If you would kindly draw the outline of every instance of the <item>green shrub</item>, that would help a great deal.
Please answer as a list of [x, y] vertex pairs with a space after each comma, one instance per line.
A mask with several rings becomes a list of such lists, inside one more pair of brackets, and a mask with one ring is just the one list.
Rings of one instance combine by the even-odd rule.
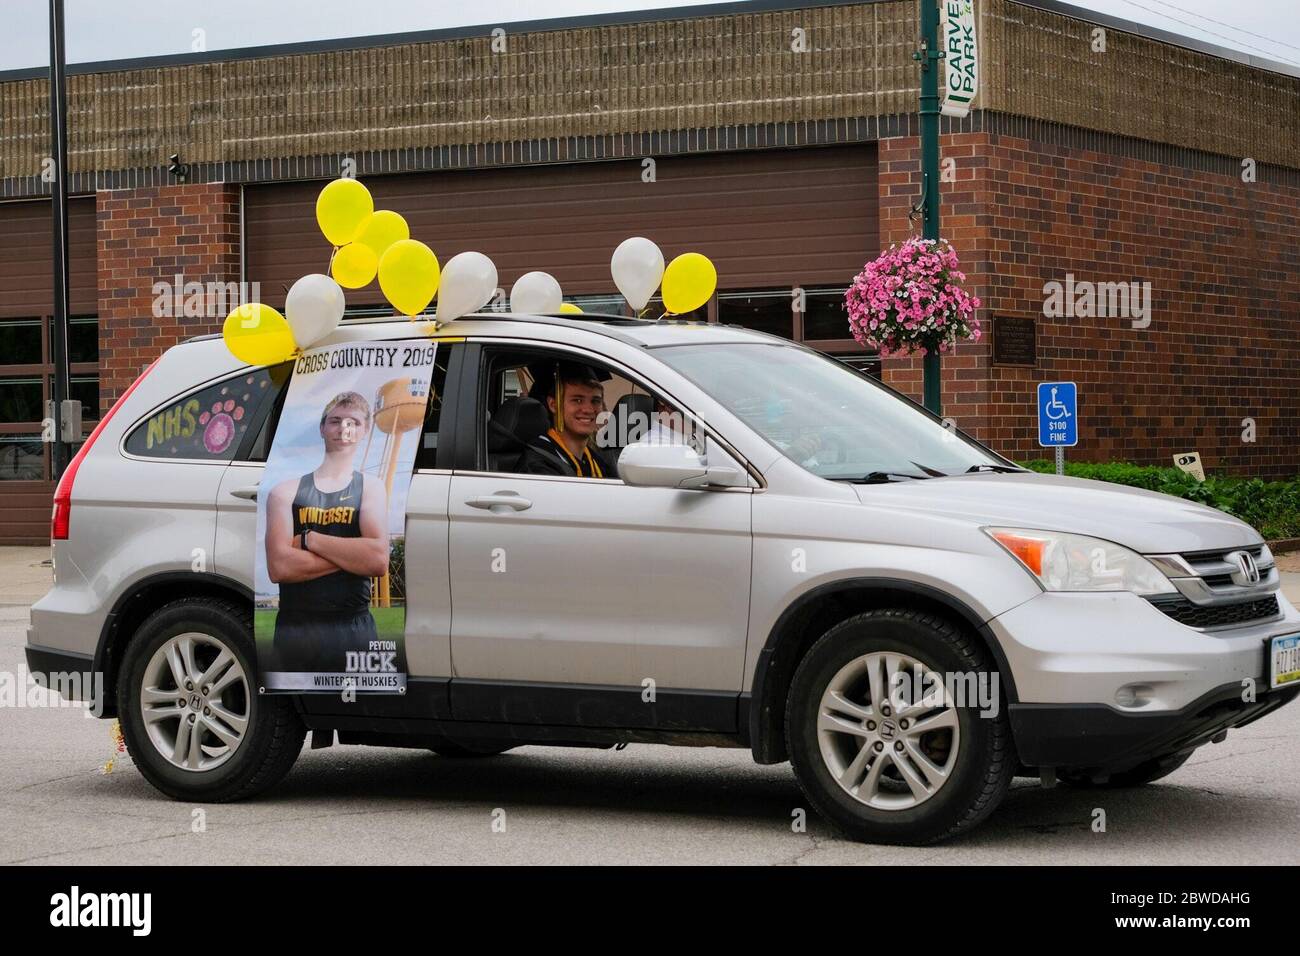
[[[1256, 478], [1208, 477], [1203, 483], [1179, 469], [1171, 467], [1143, 466], [1125, 462], [1089, 463], [1085, 462], [1066, 462], [1067, 476], [1116, 483], [1162, 493], [1215, 507], [1252, 525], [1267, 539], [1300, 537], [1300, 477], [1285, 481], [1264, 481]], [[1054, 473], [1054, 461], [1035, 460], [1023, 463], [1026, 467], [1040, 473]]]

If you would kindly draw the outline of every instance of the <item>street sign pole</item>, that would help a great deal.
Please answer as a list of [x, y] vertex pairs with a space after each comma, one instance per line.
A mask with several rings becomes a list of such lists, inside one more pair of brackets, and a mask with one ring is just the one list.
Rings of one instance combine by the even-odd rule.
[[[923, 239], [940, 239], [940, 181], [939, 118], [941, 110], [939, 80], [943, 49], [939, 42], [939, 0], [920, 0], [921, 50], [913, 56], [921, 63], [921, 88], [919, 104], [921, 143]], [[936, 415], [941, 415], [941, 370], [940, 355], [937, 350], [930, 350], [923, 358], [923, 400], [925, 407]]]
[[53, 291], [51, 334], [51, 354], [53, 369], [51, 392], [54, 421], [51, 464], [53, 478], [58, 479], [68, 464], [70, 447], [61, 426], [65, 400], [70, 398], [70, 375], [68, 349], [68, 303], [69, 293], [67, 183], [68, 154], [67, 147], [64, 27], [64, 0], [50, 0], [50, 92], [51, 138], [55, 179], [52, 185]]
[[1057, 475], [1065, 475], [1065, 450], [1063, 446], [1055, 446], [1055, 470]]

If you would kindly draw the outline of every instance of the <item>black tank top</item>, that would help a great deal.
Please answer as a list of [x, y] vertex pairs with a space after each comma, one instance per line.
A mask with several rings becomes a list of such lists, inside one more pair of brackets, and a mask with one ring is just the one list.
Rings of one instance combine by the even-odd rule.
[[[303, 531], [342, 537], [361, 537], [360, 514], [364, 478], [361, 472], [354, 471], [349, 484], [337, 492], [325, 493], [316, 488], [313, 472], [302, 475], [292, 506], [294, 535], [299, 536]], [[316, 613], [360, 612], [368, 608], [371, 595], [371, 578], [340, 570], [306, 582], [280, 584], [279, 608], [286, 611]]]

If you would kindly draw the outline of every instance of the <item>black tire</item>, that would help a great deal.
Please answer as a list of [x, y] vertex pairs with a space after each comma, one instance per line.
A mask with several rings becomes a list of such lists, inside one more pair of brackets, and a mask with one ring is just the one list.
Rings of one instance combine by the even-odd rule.
[[1109, 774], [1099, 774], [1063, 771], [1058, 772], [1058, 778], [1061, 783], [1076, 789], [1120, 789], [1142, 786], [1163, 778], [1178, 770], [1192, 756], [1193, 750], [1152, 759], [1127, 770]]
[[880, 809], [868, 806], [847, 792], [832, 775], [821, 753], [817, 733], [818, 714], [823, 693], [834, 676], [847, 664], [869, 653], [894, 651], [907, 654], [939, 674], [978, 673], [996, 674], [996, 669], [980, 640], [941, 616], [904, 608], [871, 610], [842, 622], [820, 638], [801, 660], [793, 679], [786, 712], [787, 747], [796, 776], [807, 798], [821, 815], [849, 837], [862, 842], [901, 845], [924, 845], [944, 840], [971, 829], [991, 814], [1006, 794], [1018, 763], [1000, 684], [996, 716], [982, 717], [977, 706], [956, 707], [960, 744], [948, 780], [927, 799], [908, 809]]
[[443, 758], [476, 758], [496, 756], [513, 749], [518, 745], [511, 743], [495, 743], [487, 742], [477, 743], [448, 741], [429, 748], [432, 752]]
[[[118, 681], [117, 696], [122, 733], [130, 755], [143, 776], [156, 788], [173, 799], [207, 803], [230, 802], [251, 797], [272, 787], [289, 772], [301, 749], [306, 731], [289, 697], [257, 694], [256, 657], [250, 609], [230, 600], [211, 598], [189, 598], [168, 603], [146, 619], [127, 646]], [[248, 679], [248, 723], [242, 740], [225, 762], [209, 770], [187, 770], [176, 766], [160, 753], [148, 735], [141, 709], [141, 691], [146, 667], [156, 651], [172, 637], [193, 631], [218, 640], [234, 654]]]

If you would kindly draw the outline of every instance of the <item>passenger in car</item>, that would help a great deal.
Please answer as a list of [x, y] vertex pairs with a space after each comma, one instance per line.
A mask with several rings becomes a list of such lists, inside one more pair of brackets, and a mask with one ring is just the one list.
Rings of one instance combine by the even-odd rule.
[[546, 403], [553, 425], [529, 444], [520, 461], [520, 470], [527, 473], [617, 480], [617, 464], [593, 442], [601, 423], [601, 414], [605, 409], [603, 387], [596, 372], [588, 366], [560, 361], [554, 368], [554, 384], [546, 396]]

